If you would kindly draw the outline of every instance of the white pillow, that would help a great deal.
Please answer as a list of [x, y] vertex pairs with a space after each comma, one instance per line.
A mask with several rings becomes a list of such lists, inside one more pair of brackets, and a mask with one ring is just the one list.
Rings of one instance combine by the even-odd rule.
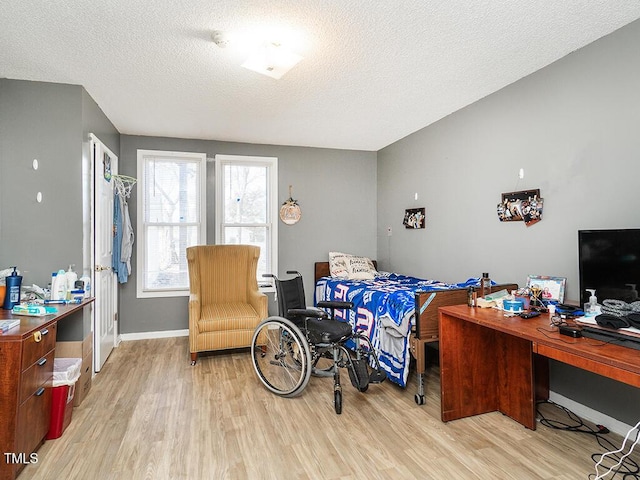
[[348, 278], [357, 280], [374, 279], [377, 272], [371, 260], [367, 257], [353, 256], [346, 256], [346, 262]]
[[350, 255], [339, 252], [329, 252], [329, 265], [330, 275], [333, 277], [343, 278], [347, 278], [348, 276], [346, 261], [346, 257]]

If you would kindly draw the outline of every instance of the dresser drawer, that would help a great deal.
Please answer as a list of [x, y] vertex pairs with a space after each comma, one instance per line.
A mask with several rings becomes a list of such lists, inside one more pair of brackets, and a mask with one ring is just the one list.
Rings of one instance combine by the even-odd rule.
[[22, 377], [20, 391], [20, 397], [19, 404], [23, 403], [27, 398], [35, 393], [39, 387], [50, 387], [53, 375], [54, 355], [55, 350], [51, 350], [46, 356], [40, 358], [27, 369], [23, 372]]
[[40, 387], [38, 391], [18, 407], [16, 441], [17, 453], [26, 453], [27, 455], [34, 451], [39, 444], [43, 441], [49, 429], [50, 423], [51, 406], [52, 392], [51, 388]]
[[[50, 351], [54, 349], [56, 341], [57, 323], [53, 323], [48, 326], [38, 330], [24, 340], [22, 362], [22, 372], [28, 368], [35, 362], [41, 358], [46, 356]], [[38, 342], [36, 337], [40, 337]]]

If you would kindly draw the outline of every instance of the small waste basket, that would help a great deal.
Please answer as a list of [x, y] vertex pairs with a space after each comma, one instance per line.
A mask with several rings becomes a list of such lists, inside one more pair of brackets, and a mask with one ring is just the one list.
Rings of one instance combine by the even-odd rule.
[[52, 389], [52, 406], [49, 431], [46, 437], [47, 440], [59, 438], [71, 421], [73, 408], [73, 402], [75, 390], [75, 385], [80, 376], [82, 360], [79, 358], [55, 358], [54, 361]]

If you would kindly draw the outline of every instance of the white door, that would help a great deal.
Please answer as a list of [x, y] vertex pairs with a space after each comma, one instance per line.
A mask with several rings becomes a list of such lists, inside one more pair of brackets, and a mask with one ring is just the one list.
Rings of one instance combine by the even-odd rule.
[[113, 231], [114, 196], [114, 182], [111, 176], [117, 174], [118, 158], [92, 134], [91, 139], [91, 150], [93, 159], [94, 185], [93, 230], [94, 228], [93, 283], [92, 291], [95, 297], [94, 354], [94, 368], [95, 372], [99, 372], [116, 344], [117, 336], [117, 279], [112, 267]]

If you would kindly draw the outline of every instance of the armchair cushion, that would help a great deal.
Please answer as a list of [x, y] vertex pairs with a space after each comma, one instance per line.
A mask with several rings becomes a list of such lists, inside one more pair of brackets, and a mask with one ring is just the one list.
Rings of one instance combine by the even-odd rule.
[[197, 324], [199, 333], [213, 331], [217, 331], [247, 329], [253, 330], [262, 319], [251, 305], [244, 303], [220, 303], [205, 305], [201, 310], [201, 315]]

